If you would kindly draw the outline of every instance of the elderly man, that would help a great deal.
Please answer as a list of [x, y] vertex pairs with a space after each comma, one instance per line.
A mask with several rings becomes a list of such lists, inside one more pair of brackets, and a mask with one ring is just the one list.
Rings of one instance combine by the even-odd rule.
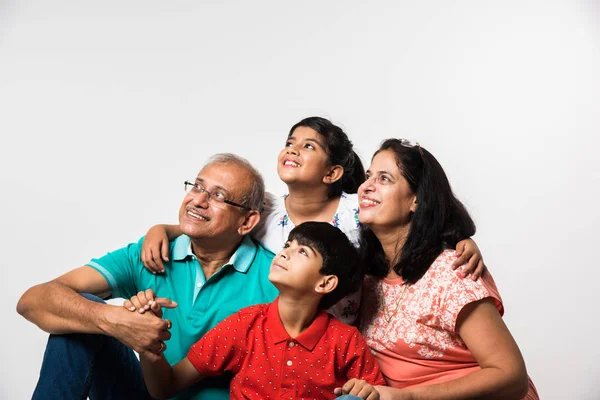
[[[264, 194], [264, 184], [261, 176], [246, 160], [231, 154], [220, 154], [211, 158], [193, 181], [185, 183], [187, 193], [179, 210], [180, 228], [184, 234], [170, 244], [170, 261], [165, 263], [165, 274], [154, 275], [143, 267], [140, 256], [142, 240], [98, 258], [51, 281], [31, 288], [20, 299], [17, 309], [20, 314], [51, 334], [44, 358], [39, 381], [32, 397], [44, 399], [97, 398], [149, 399], [134, 350], [140, 353], [163, 353], [171, 365], [184, 358], [191, 345], [221, 320], [243, 307], [272, 301], [278, 293], [267, 278], [273, 255], [251, 239], [247, 234], [259, 223]], [[163, 299], [164, 313], [163, 320], [149, 312], [143, 313], [103, 303], [99, 298], [120, 297], [127, 298], [150, 288]], [[222, 378], [204, 380], [181, 397], [207, 399], [229, 398], [228, 380]]]

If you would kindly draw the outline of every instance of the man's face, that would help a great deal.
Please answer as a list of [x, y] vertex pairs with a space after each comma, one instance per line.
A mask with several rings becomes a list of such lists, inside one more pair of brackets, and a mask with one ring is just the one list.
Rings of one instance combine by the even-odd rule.
[[[205, 192], [194, 196], [187, 194], [184, 199], [179, 212], [179, 221], [182, 232], [194, 239], [201, 239], [210, 238], [215, 239], [222, 238], [228, 241], [239, 238], [238, 229], [245, 219], [246, 211], [234, 206], [224, 203], [216, 205], [208, 201], [208, 196]], [[200, 184], [210, 193], [220, 192], [226, 199], [237, 203], [241, 203], [242, 194], [250, 189], [252, 182], [252, 176], [246, 169], [234, 164], [223, 164], [216, 163], [206, 166], [198, 175], [195, 182]]]

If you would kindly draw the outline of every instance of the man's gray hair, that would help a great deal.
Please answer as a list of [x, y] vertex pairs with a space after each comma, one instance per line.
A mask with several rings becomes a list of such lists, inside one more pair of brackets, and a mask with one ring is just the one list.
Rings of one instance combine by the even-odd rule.
[[265, 197], [265, 185], [262, 176], [258, 170], [252, 166], [250, 162], [244, 158], [232, 153], [218, 153], [209, 158], [205, 164], [203, 169], [212, 164], [232, 164], [237, 165], [248, 171], [252, 178], [252, 186], [250, 190], [246, 190], [242, 195], [242, 199], [241, 204], [249, 207], [253, 210], [262, 211]]

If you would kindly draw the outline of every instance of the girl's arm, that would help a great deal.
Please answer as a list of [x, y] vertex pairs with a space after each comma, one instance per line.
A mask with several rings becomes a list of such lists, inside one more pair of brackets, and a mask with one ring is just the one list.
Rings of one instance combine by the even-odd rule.
[[153, 226], [147, 233], [144, 239], [142, 246], [141, 260], [146, 268], [153, 273], [164, 273], [164, 268], [163, 261], [169, 261], [168, 255], [169, 253], [169, 242], [173, 240], [182, 234], [179, 225], [168, 225], [163, 224]]
[[387, 387], [377, 387], [382, 400], [397, 399], [423, 400], [464, 399], [521, 399], [528, 393], [528, 379], [525, 364], [519, 349], [491, 299], [486, 298], [467, 305], [460, 312], [456, 325], [456, 330], [476, 359], [481, 369], [461, 378], [447, 382], [432, 385], [406, 389], [395, 389]]
[[149, 392], [153, 398], [162, 399], [167, 399], [172, 397], [186, 389], [201, 380], [202, 378], [198, 371], [192, 364], [187, 357], [182, 360], [172, 367], [171, 367], [162, 354], [158, 356], [149, 354], [144, 355], [140, 354], [140, 363], [144, 379]]

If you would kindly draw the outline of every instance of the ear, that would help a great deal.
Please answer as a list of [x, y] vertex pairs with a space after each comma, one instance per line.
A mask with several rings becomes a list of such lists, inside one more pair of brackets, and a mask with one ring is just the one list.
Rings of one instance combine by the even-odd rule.
[[324, 295], [333, 291], [337, 287], [338, 283], [338, 277], [334, 275], [328, 275], [322, 277], [317, 284], [315, 288], [315, 292]]
[[415, 195], [413, 198], [413, 201], [411, 205], [410, 210], [413, 213], [415, 213], [417, 208], [417, 199]]
[[328, 167], [328, 170], [326, 174], [323, 178], [323, 183], [330, 185], [342, 178], [342, 177], [344, 173], [344, 168], [339, 165], [336, 165]]
[[242, 217], [244, 218], [241, 224], [238, 228], [238, 233], [242, 236], [247, 234], [259, 223], [261, 216], [259, 211], [255, 210], [250, 210]]

